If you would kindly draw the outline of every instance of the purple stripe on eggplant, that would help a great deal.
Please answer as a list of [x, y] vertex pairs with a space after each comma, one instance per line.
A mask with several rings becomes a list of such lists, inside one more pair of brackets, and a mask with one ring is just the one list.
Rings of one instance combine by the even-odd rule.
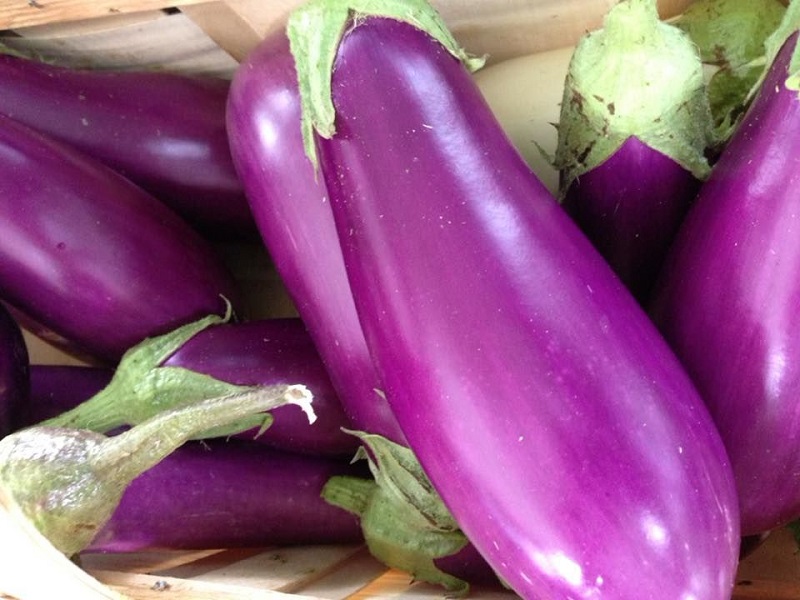
[[693, 385], [648, 318], [585, 237], [531, 172], [511, 145], [463, 65], [425, 33], [389, 19], [361, 18], [345, 27], [332, 75], [337, 130], [330, 140], [318, 138], [318, 149], [359, 317], [389, 403], [420, 462], [465, 534], [504, 581], [523, 597], [730, 598], [739, 553], [738, 516], [734, 484], [721, 440]]
[[563, 203], [565, 209], [581, 228], [635, 296], [642, 302], [646, 303], [668, 249], [701, 184], [700, 180], [672, 159], [645, 144], [635, 137], [631, 137], [604, 162], [576, 178], [567, 191]]
[[0, 113], [71, 145], [120, 172], [164, 202], [208, 235], [255, 233], [253, 220], [230, 155], [225, 124], [225, 108], [229, 81], [210, 77], [188, 76], [162, 72], [120, 72], [71, 69], [0, 53], [0, 83], [4, 91], [0, 98]]
[[297, 78], [285, 33], [281, 32], [260, 44], [239, 67], [232, 82], [228, 106], [228, 130], [234, 160], [263, 240], [287, 290], [317, 347], [348, 416], [356, 429], [378, 434], [401, 444], [405, 439], [385, 401], [375, 391], [379, 386], [354, 306], [326, 190], [304, 153], [299, 123], [301, 114]]
[[0, 303], [0, 439], [13, 430], [16, 420], [27, 404], [30, 390], [29, 357], [23, 336], [20, 328], [9, 312]]
[[357, 519], [345, 511], [329, 505], [319, 497], [322, 487], [331, 476], [344, 474], [361, 475], [360, 466], [321, 457], [293, 455], [246, 441], [190, 442], [138, 477], [129, 485], [112, 517], [87, 548], [86, 552], [128, 552], [158, 549], [197, 549], [260, 546], [359, 542], [363, 540]]
[[771, 66], [755, 100], [734, 133], [688, 215], [669, 254], [652, 307], [651, 314], [693, 378], [710, 409], [727, 448], [734, 469], [740, 503], [743, 535], [765, 532], [800, 516], [800, 405], [797, 400], [800, 389], [800, 219], [800, 101], [796, 87], [787, 88], [788, 66], [798, 38], [796, 32], [784, 46]]
[[158, 335], [207, 314], [225, 312], [224, 296], [236, 305], [238, 301], [235, 282], [209, 244], [169, 208], [109, 168], [67, 146], [46, 137], [6, 117], [0, 116], [0, 285], [0, 297], [25, 318], [24, 326], [61, 348], [107, 362], [115, 362], [129, 348], [148, 336]]

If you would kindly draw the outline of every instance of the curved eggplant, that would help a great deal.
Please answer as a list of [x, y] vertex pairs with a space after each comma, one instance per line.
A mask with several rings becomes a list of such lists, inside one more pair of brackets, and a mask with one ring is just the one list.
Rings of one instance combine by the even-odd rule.
[[690, 373], [710, 409], [728, 450], [738, 485], [743, 535], [760, 534], [800, 516], [800, 457], [800, 423], [797, 397], [800, 392], [800, 340], [795, 333], [800, 322], [800, 238], [797, 234], [800, 198], [796, 191], [800, 175], [800, 107], [795, 74], [788, 69], [799, 38], [796, 32], [784, 45], [771, 66], [759, 92], [737, 128], [700, 193], [671, 250], [651, 309], [652, 316]]
[[[395, 18], [370, 17], [341, 2], [312, 2], [291, 16], [297, 36], [292, 45], [302, 81], [308, 62], [319, 69], [317, 82], [301, 82], [300, 90], [313, 92], [304, 105], [330, 111], [328, 119], [311, 113], [322, 173], [328, 189], [359, 318], [388, 401], [421, 465], [468, 538], [505, 582], [524, 598], [584, 597], [729, 599], [732, 590], [739, 547], [738, 512], [732, 474], [718, 433], [691, 381], [643, 311], [510, 144], [462, 63], [431, 36]], [[422, 2], [382, 2], [417, 23]], [[328, 40], [339, 48], [305, 47]], [[324, 88], [331, 82], [332, 106]]]
[[21, 330], [16, 322], [5, 308], [0, 303], [0, 439], [13, 430], [15, 422], [19, 414], [27, 404], [30, 386], [29, 373], [29, 358]]
[[163, 72], [123, 72], [71, 69], [0, 53], [0, 83], [4, 91], [0, 98], [0, 113], [74, 147], [115, 169], [170, 206], [188, 221], [210, 235], [255, 232], [253, 219], [231, 159], [225, 126], [225, 107], [229, 82], [223, 79], [185, 76]]
[[361, 472], [356, 466], [320, 457], [294, 455], [243, 441], [210, 440], [206, 442], [190, 442], [138, 477], [127, 487], [113, 515], [88, 546], [85, 552], [129, 552], [159, 549], [199, 549], [278, 545], [341, 543], [356, 543], [362, 540], [357, 520], [349, 514], [324, 502], [319, 493], [329, 477], [340, 475], [360, 476]]
[[298, 125], [301, 113], [297, 79], [287, 37], [282, 31], [259, 45], [241, 64], [232, 81], [228, 106], [228, 129], [233, 157], [264, 243], [284, 284], [319, 351], [347, 414], [356, 429], [378, 434], [401, 444], [405, 439], [384, 399], [374, 392], [379, 385], [359, 322], [347, 278], [326, 190], [303, 151], [303, 139]]
[[35, 334], [67, 350], [109, 362], [117, 361], [126, 350], [148, 336], [160, 334], [206, 314], [226, 312], [224, 297], [237, 304], [237, 287], [212, 247], [170, 209], [109, 168], [6, 117], [0, 116], [0, 296], [20, 317], [20, 323]]

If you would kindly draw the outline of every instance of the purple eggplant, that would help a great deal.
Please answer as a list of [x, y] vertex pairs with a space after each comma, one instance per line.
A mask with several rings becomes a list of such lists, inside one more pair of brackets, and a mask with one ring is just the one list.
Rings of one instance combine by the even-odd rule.
[[564, 88], [555, 161], [560, 171], [560, 195], [565, 210], [571, 215], [640, 302], [645, 304], [666, 252], [701, 183], [708, 176], [709, 166], [704, 153], [713, 143], [713, 121], [705, 89], [701, 59], [688, 34], [659, 19], [655, 0], [622, 0], [609, 11], [602, 29], [584, 35], [572, 56]]
[[29, 357], [21, 330], [16, 322], [4, 307], [0, 304], [0, 439], [13, 430], [15, 421], [20, 413], [27, 404], [30, 386], [29, 373]]
[[[311, 2], [292, 14], [289, 27], [306, 107], [320, 110], [306, 115], [305, 131], [316, 130], [320, 169], [328, 190], [358, 315], [386, 397], [423, 469], [466, 535], [501, 578], [523, 597], [730, 598], [739, 548], [738, 514], [733, 479], [721, 440], [692, 383], [645, 313], [510, 144], [462, 62], [438, 40], [448, 41], [447, 31], [424, 2], [381, 2], [381, 18], [363, 14], [344, 2]], [[438, 39], [397, 18], [421, 22], [421, 15], [431, 18]]]
[[[797, 52], [797, 32], [780, 46], [757, 95], [702, 188], [670, 252], [652, 306], [652, 316], [690, 373], [712, 414], [728, 450], [738, 487], [743, 535], [765, 532], [800, 516], [800, 455], [800, 411], [797, 400], [800, 390], [800, 340], [795, 333], [800, 322], [800, 239], [797, 235], [800, 201], [796, 186], [800, 180], [800, 101], [797, 90], [797, 73], [788, 66]], [[798, 25], [798, 5], [792, 4], [788, 10]]]
[[[221, 324], [209, 327], [196, 333], [156, 366], [157, 370], [180, 368], [212, 377], [216, 380], [241, 386], [286, 384], [292, 382], [302, 383], [313, 393], [316, 422], [310, 427], [306, 418], [292, 407], [281, 407], [272, 411], [273, 422], [265, 432], [250, 430], [236, 435], [291, 452], [319, 455], [352, 456], [357, 448], [356, 440], [342, 431], [350, 426], [314, 346], [301, 320], [288, 318]], [[50, 424], [89, 428], [101, 432], [111, 431], [119, 426], [133, 424], [141, 419], [131, 420], [133, 392], [110, 386], [113, 370], [87, 367], [38, 366], [31, 369], [32, 390], [26, 425], [50, 419]], [[185, 380], [149, 373], [142, 376], [128, 376], [121, 378], [127, 381], [133, 379], [137, 389], [147, 389], [141, 400], [151, 405], [154, 411], [163, 410], [171, 387], [177, 385], [182, 393], [190, 387]], [[118, 368], [125, 369], [125, 357]], [[175, 402], [186, 402], [185, 396]]]
[[297, 79], [287, 37], [281, 32], [260, 44], [239, 67], [232, 82], [228, 106], [228, 128], [232, 154], [265, 245], [300, 316], [304, 321], [340, 397], [343, 407], [356, 429], [382, 435], [399, 443], [405, 439], [386, 403], [375, 391], [379, 386], [353, 302], [326, 190], [304, 153], [302, 136], [298, 125], [301, 113]]
[[5, 92], [0, 97], [0, 113], [10, 117], [80, 150], [118, 171], [166, 203], [191, 223], [210, 235], [256, 232], [252, 217], [231, 159], [225, 126], [225, 107], [229, 82], [218, 78], [179, 75], [165, 72], [121, 72], [71, 69], [0, 53], [0, 84]]
[[201, 316], [225, 310], [225, 298], [237, 304], [236, 285], [212, 247], [170, 209], [109, 168], [6, 117], [0, 116], [0, 296], [20, 317], [21, 324], [62, 348], [108, 362], [115, 362], [129, 348], [148, 336], [160, 334]]
[[128, 552], [159, 549], [198, 549], [255, 546], [360, 542], [362, 538], [356, 518], [328, 504], [321, 499], [320, 492], [326, 481], [333, 476], [362, 476], [359, 466], [320, 457], [294, 455], [247, 442], [214, 440], [202, 443], [190, 442], [132, 481], [110, 519], [87, 548], [87, 552]]
[[0, 487], [3, 493], [60, 552], [71, 557], [85, 549], [113, 515], [128, 485], [142, 473], [152, 468], [196, 435], [221, 424], [232, 423], [286, 404], [295, 404], [313, 419], [312, 396], [303, 385], [262, 386], [161, 412], [156, 416], [112, 437], [83, 429], [35, 426], [17, 431], [0, 440]]
[[[298, 126], [301, 116], [300, 100], [297, 79], [288, 40], [282, 31], [262, 42], [242, 63], [232, 82], [228, 110], [228, 127], [233, 155], [264, 241], [288, 290], [324, 361], [347, 415], [356, 429], [378, 435], [402, 444], [405, 438], [385, 400], [378, 392], [380, 387], [357, 316], [325, 187], [304, 154], [303, 137]], [[425, 580], [434, 582], [448, 581], [459, 587], [463, 582], [485, 583], [491, 570], [470, 544], [461, 550], [433, 561], [443, 572]], [[429, 547], [422, 547], [417, 560], [427, 564]], [[425, 577], [424, 573], [415, 572], [417, 579]], [[358, 489], [344, 492], [355, 494]]]

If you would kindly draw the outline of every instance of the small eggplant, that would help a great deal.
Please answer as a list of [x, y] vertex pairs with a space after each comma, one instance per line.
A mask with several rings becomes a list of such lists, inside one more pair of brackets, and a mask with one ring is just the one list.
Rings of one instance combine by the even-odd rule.
[[127, 349], [149, 336], [158, 335], [206, 314], [225, 311], [224, 297], [235, 304], [239, 301], [235, 283], [211, 245], [169, 208], [108, 167], [9, 118], [0, 115], [0, 297], [11, 309], [23, 327], [66, 350], [109, 363], [115, 363]]
[[0, 113], [80, 150], [121, 173], [170, 206], [190, 223], [209, 235], [255, 233], [255, 225], [231, 159], [225, 126], [225, 107], [229, 82], [219, 78], [179, 75], [165, 72], [144, 72], [72, 69], [0, 53]]
[[301, 385], [255, 388], [162, 412], [150, 419], [113, 437], [109, 437], [83, 429], [36, 426], [17, 431], [0, 440], [0, 486], [45, 537], [60, 551], [70, 557], [85, 549], [114, 513], [128, 485], [142, 473], [153, 467], [197, 434], [216, 426], [251, 417], [287, 403], [296, 404], [313, 419], [310, 394]]
[[602, 29], [584, 35], [574, 51], [565, 82], [558, 132], [558, 144], [555, 162], [560, 171], [560, 195], [564, 206], [639, 301], [646, 303], [665, 254], [702, 181], [708, 176], [709, 165], [704, 153], [712, 144], [713, 121], [706, 94], [701, 59], [688, 34], [659, 19], [655, 0], [621, 0], [607, 15]]
[[199, 549], [256, 546], [341, 543], [356, 543], [363, 540], [357, 520], [346, 512], [328, 504], [319, 496], [327, 479], [335, 476], [364, 477], [357, 465], [320, 457], [294, 455], [240, 440], [210, 440], [206, 442], [189, 442], [132, 481], [110, 519], [86, 548], [85, 552], [129, 552], [160, 549]]

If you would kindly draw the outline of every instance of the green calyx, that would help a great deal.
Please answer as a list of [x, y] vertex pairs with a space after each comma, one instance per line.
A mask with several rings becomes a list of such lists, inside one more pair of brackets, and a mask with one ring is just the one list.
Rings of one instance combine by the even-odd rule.
[[561, 172], [561, 193], [562, 197], [576, 178], [604, 162], [630, 137], [634, 136], [647, 145], [671, 158], [700, 179], [707, 177], [710, 168], [704, 153], [713, 142], [713, 125], [704, 83], [702, 64], [696, 48], [685, 32], [659, 20], [655, 0], [621, 0], [606, 16], [603, 28], [585, 35], [575, 49], [566, 78], [558, 129], [559, 133], [555, 164]]
[[302, 111], [302, 129], [305, 151], [316, 171], [318, 163], [314, 141], [314, 133], [329, 139], [335, 134], [335, 110], [332, 99], [331, 76], [339, 45], [349, 25], [357, 26], [360, 20], [367, 17], [385, 17], [408, 23], [427, 33], [437, 40], [454, 56], [463, 62], [470, 71], [475, 71], [483, 65], [484, 59], [468, 55], [458, 44], [435, 9], [425, 0], [310, 0], [292, 13], [289, 18], [286, 29], [296, 67]]
[[[247, 391], [254, 387], [231, 384], [207, 375], [179, 367], [162, 366], [163, 362], [194, 336], [209, 327], [225, 323], [231, 319], [231, 308], [229, 304], [225, 316], [210, 315], [189, 323], [163, 335], [146, 339], [126, 352], [108, 385], [94, 396], [73, 409], [46, 421], [41, 425], [87, 429], [101, 433], [106, 433], [120, 426], [140, 423], [164, 410], [208, 399]], [[248, 415], [244, 420], [198, 434], [201, 438], [221, 437], [258, 427], [260, 433], [272, 423], [272, 415]]]
[[716, 68], [708, 83], [708, 95], [716, 129], [716, 136], [721, 143], [729, 139], [748, 103], [750, 91], [760, 78], [765, 66], [765, 41], [779, 25], [785, 13], [785, 7], [777, 0], [696, 0], [673, 24], [687, 33], [698, 48], [703, 62]]
[[367, 459], [375, 481], [342, 476], [332, 478], [323, 489], [322, 496], [328, 502], [359, 516], [367, 545], [374, 556], [388, 566], [408, 572], [417, 580], [443, 586], [452, 594], [464, 594], [470, 589], [466, 582], [440, 570], [435, 564], [435, 559], [453, 555], [465, 547], [468, 541], [434, 489], [411, 450], [377, 435], [349, 431], [365, 444], [358, 452], [355, 459]]
[[[788, 6], [779, 25], [765, 42], [766, 58], [766, 72], [788, 38], [800, 30], [800, 1], [792, 0]], [[800, 42], [795, 48], [791, 57], [786, 85], [787, 89], [800, 92]], [[751, 94], [755, 94], [763, 80], [763, 76], [753, 88]]]
[[703, 62], [728, 70], [735, 70], [763, 56], [764, 52], [764, 42], [780, 23], [786, 8], [777, 0], [695, 0], [673, 24], [686, 32], [697, 46]]

